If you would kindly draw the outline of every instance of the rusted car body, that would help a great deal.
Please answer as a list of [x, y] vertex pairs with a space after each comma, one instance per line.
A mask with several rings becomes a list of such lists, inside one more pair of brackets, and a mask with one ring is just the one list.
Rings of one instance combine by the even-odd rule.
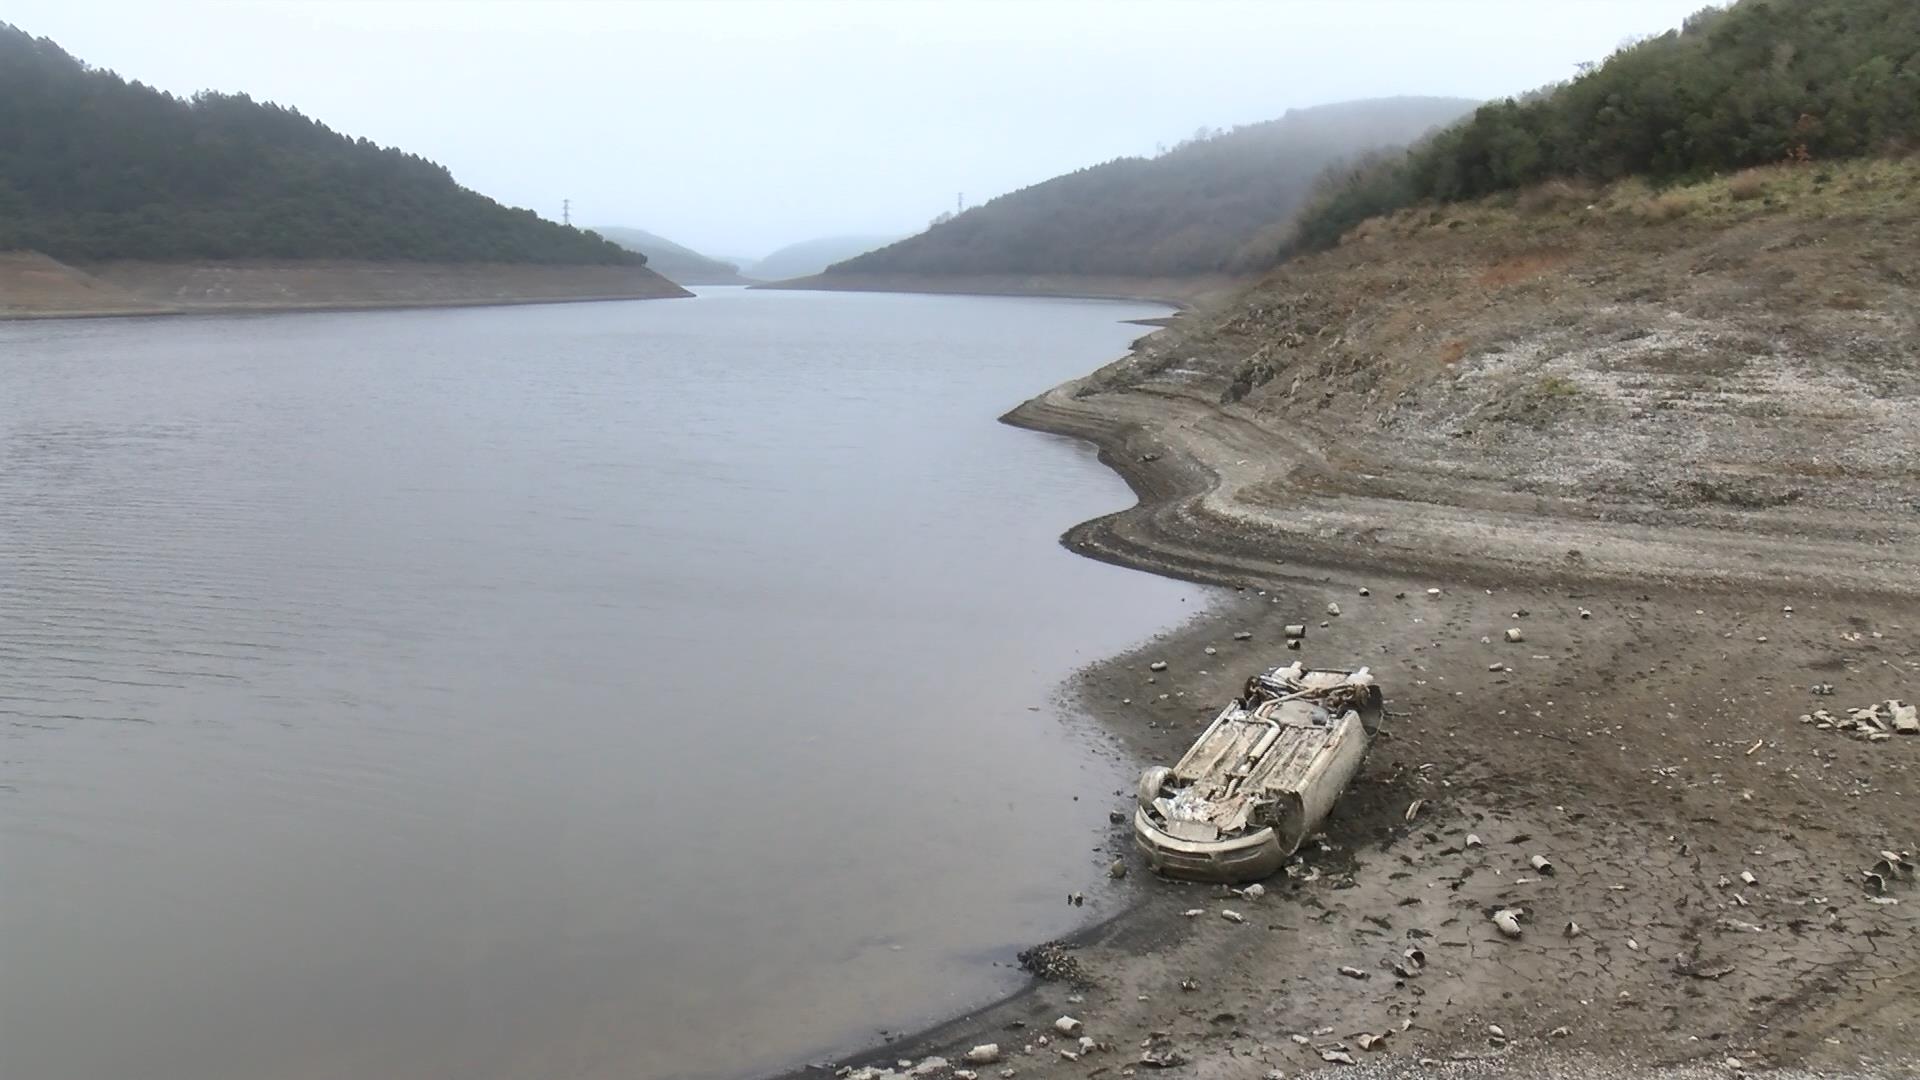
[[1250, 678], [1243, 696], [1226, 706], [1173, 768], [1149, 767], [1141, 777], [1134, 823], [1137, 844], [1156, 871], [1172, 876], [1210, 881], [1252, 881], [1272, 875], [1317, 830], [1358, 769], [1381, 718], [1382, 693], [1367, 670], [1309, 670], [1296, 663]]

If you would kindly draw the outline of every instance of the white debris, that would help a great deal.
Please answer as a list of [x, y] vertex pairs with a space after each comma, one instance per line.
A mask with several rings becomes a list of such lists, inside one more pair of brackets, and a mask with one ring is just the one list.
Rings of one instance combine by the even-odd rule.
[[1266, 889], [1264, 885], [1255, 882], [1243, 889], [1235, 890], [1236, 893], [1245, 899], [1256, 900], [1265, 895]]
[[1471, 848], [1484, 846], [1482, 839], [1477, 834], [1469, 833], [1465, 840], [1465, 846]]
[[1250, 631], [1242, 631], [1238, 631], [1233, 634], [1233, 639], [1239, 641], [1251, 640], [1252, 634]]
[[1504, 908], [1497, 911], [1490, 918], [1503, 934], [1510, 938], [1518, 938], [1522, 936], [1522, 930], [1518, 920], [1522, 913], [1521, 909], [1513, 908]]
[[1287, 624], [1283, 629], [1284, 636], [1289, 639], [1298, 639], [1303, 638], [1306, 634], [1306, 626], [1303, 624]]
[[951, 1064], [946, 1058], [937, 1056], [930, 1056], [908, 1071], [908, 1075], [914, 1077], [923, 1077], [948, 1068]]
[[1356, 1064], [1354, 1060], [1345, 1050], [1335, 1049], [1321, 1050], [1321, 1059], [1331, 1063], [1350, 1065]]
[[1326, 607], [1326, 613], [1330, 616], [1339, 616], [1341, 612], [1340, 606], [1336, 603], [1330, 602]]
[[1210, 646], [1206, 646], [1203, 651], [1204, 655], [1212, 656], [1217, 654], [1217, 648]]
[[975, 1046], [968, 1050], [964, 1059], [971, 1064], [992, 1064], [1000, 1060], [1001, 1050], [997, 1043], [988, 1043]]
[[1065, 1036], [1077, 1036], [1084, 1026], [1081, 1021], [1069, 1015], [1063, 1015], [1054, 1022], [1054, 1029]]
[[1437, 597], [1441, 595], [1441, 589], [1437, 588], [1430, 588], [1426, 590], [1426, 594], [1430, 597]]
[[1518, 643], [1524, 641], [1525, 636], [1522, 630], [1517, 627], [1510, 627], [1505, 632], [1505, 640], [1510, 643]]
[[1200, 908], [1192, 908], [1184, 911], [1183, 915], [1188, 918], [1194, 918], [1204, 914], [1204, 909]]
[[1231, 909], [1223, 909], [1220, 914], [1222, 918], [1230, 922], [1238, 924], [1246, 922], [1244, 916], [1240, 913]]
[[1370, 977], [1369, 973], [1361, 969], [1352, 966], [1344, 965], [1338, 968], [1339, 973], [1346, 977], [1358, 980], [1364, 980]]
[[1544, 856], [1536, 854], [1530, 857], [1529, 864], [1534, 870], [1544, 876], [1553, 876], [1556, 872], [1554, 865]]
[[1757, 879], [1751, 872], [1743, 871], [1739, 876], [1740, 881], [1749, 886], [1753, 886], [1757, 884]]

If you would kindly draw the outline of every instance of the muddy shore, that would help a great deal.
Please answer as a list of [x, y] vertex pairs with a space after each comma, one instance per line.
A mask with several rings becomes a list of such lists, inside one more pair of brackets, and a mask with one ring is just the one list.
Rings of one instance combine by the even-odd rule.
[[[1613, 522], [1552, 517], [1552, 542], [1504, 544], [1501, 532], [1448, 531], [1444, 512], [1410, 530], [1418, 542], [1269, 527], [1258, 508], [1232, 499], [1237, 469], [1285, 456], [1258, 432], [1129, 394], [1076, 395], [1074, 383], [1014, 410], [1007, 422], [1093, 441], [1139, 496], [1139, 506], [1075, 527], [1062, 541], [1087, 556], [1222, 587], [1215, 607], [1142, 648], [1078, 672], [1066, 694], [1141, 762], [1171, 762], [1251, 670], [1300, 656], [1316, 666], [1372, 666], [1388, 696], [1389, 726], [1323, 836], [1258, 899], [1154, 878], [1131, 851], [1129, 791], [1111, 794], [1117, 822], [1087, 868], [1086, 902], [1105, 919], [1067, 944], [1084, 981], [1039, 981], [1007, 1001], [852, 1059], [856, 1076], [935, 1056], [982, 1077], [1128, 1076], [1253, 1077], [1327, 1069], [1367, 1076], [1610, 1077], [1717, 1075], [1911, 1076], [1920, 1055], [1920, 888], [1905, 883], [1875, 903], [1860, 877], [1882, 848], [1913, 849], [1920, 826], [1920, 737], [1873, 742], [1799, 721], [1802, 713], [1920, 697], [1920, 611], [1904, 548], [1861, 546], [1892, 560], [1828, 559], [1805, 538], [1704, 527], [1661, 535], [1659, 571], [1638, 576]], [[1525, 909], [1524, 937], [1506, 940], [1487, 917], [1502, 905]], [[1098, 1045], [1086, 1053], [1051, 1027], [1066, 1014]], [[1309, 624], [1305, 651], [1284, 651], [1282, 625]], [[1000, 1061], [967, 1066], [968, 1048], [997, 1042]], [[1416, 947], [1427, 963], [1409, 978], [1392, 971]], [[1141, 1055], [1165, 1050], [1177, 1066], [1155, 1070]], [[1551, 878], [1530, 871], [1533, 854], [1553, 860]], [[1114, 857], [1130, 868], [1124, 880], [1106, 877]], [[847, 1062], [792, 1073], [825, 1076]]]
[[477, 306], [685, 297], [692, 294], [647, 268], [630, 266], [548, 266], [521, 264], [446, 264], [336, 260], [253, 260], [165, 263], [126, 260], [73, 266], [32, 252], [0, 252], [0, 319], [20, 319]]

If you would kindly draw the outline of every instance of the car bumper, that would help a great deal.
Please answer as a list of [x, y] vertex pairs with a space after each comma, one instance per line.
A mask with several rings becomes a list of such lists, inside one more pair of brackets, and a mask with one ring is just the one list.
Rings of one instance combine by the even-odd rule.
[[1143, 809], [1135, 808], [1134, 831], [1137, 845], [1155, 870], [1168, 876], [1194, 880], [1224, 882], [1246, 882], [1270, 877], [1282, 867], [1287, 854], [1272, 828], [1224, 840], [1201, 842], [1178, 839], [1158, 828]]

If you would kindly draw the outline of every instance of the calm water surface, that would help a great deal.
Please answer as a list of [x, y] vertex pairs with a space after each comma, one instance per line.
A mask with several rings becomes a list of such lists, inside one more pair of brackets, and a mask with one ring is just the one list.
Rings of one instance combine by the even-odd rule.
[[1066, 524], [1128, 503], [1126, 489], [1079, 445], [994, 424], [1005, 407], [1122, 352], [1144, 307], [1111, 303], [721, 291], [694, 300], [473, 310], [0, 324], [0, 1076], [21, 1080], [739, 1076], [864, 1042], [1008, 990], [1013, 949], [1075, 926], [1066, 891], [1105, 893], [1097, 844], [1120, 767], [1053, 698], [1071, 669], [1146, 636], [1199, 603], [1192, 589], [1069, 556], [1054, 541]]

